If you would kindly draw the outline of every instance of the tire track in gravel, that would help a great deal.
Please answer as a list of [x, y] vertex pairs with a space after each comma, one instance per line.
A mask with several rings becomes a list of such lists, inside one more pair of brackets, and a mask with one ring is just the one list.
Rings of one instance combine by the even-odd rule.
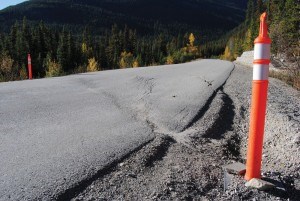
[[104, 175], [110, 174], [111, 171], [119, 162], [124, 160], [129, 157], [134, 153], [139, 151], [140, 150], [148, 144], [152, 142], [150, 141], [148, 142], [146, 142], [127, 154], [120, 159], [109, 164], [105, 166], [95, 174], [90, 177], [83, 180], [72, 186], [72, 187], [57, 195], [57, 197], [53, 197], [52, 199], [59, 201], [71, 200], [73, 198], [89, 186], [95, 181], [100, 178]]
[[[231, 129], [235, 113], [231, 98], [223, 91], [223, 87], [224, 83], [210, 98], [205, 107], [200, 110], [196, 116], [186, 127], [181, 133], [156, 133], [155, 139], [117, 165], [111, 168], [110, 172], [99, 177], [89, 186], [83, 191], [71, 200], [157, 200], [178, 199], [191, 200], [195, 197], [202, 198], [220, 193], [218, 189], [222, 188], [222, 171], [220, 167], [223, 165], [223, 159], [226, 152], [227, 159], [231, 157], [231, 150], [225, 146], [228, 142], [224, 137], [224, 133]], [[227, 115], [219, 115], [221, 111], [230, 114], [227, 119]], [[146, 118], [149, 126], [156, 127]], [[216, 126], [221, 121], [225, 126]]]

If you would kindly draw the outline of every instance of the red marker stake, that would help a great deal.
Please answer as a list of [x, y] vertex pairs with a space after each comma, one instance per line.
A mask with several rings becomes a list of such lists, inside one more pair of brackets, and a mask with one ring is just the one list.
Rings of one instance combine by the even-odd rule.
[[271, 41], [268, 35], [266, 20], [267, 14], [263, 13], [260, 18], [260, 30], [258, 38], [254, 41], [255, 45], [254, 50], [253, 80], [252, 93], [252, 97], [250, 119], [250, 124], [248, 146], [246, 168], [246, 172], [245, 179], [250, 180], [253, 178], [261, 178], [261, 167], [263, 144], [264, 130], [267, 100], [268, 86], [268, 78], [270, 58], [270, 47]]
[[28, 71], [30, 81], [32, 78], [32, 70], [31, 57], [29, 53], [28, 55]]

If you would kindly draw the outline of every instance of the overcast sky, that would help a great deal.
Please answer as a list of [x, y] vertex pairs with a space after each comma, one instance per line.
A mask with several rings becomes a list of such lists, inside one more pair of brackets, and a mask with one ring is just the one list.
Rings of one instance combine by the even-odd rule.
[[9, 6], [18, 4], [27, 0], [0, 0], [0, 10]]

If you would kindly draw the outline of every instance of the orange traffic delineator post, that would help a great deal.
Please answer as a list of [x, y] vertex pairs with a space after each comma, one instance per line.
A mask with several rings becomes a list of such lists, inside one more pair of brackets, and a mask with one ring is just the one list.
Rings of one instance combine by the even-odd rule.
[[28, 71], [29, 77], [28, 75], [29, 79], [32, 79], [32, 70], [31, 57], [29, 53], [28, 55]]
[[258, 38], [255, 39], [254, 54], [253, 74], [252, 93], [249, 135], [247, 155], [245, 180], [250, 180], [253, 178], [261, 178], [261, 168], [262, 158], [263, 142], [265, 122], [266, 109], [267, 103], [268, 83], [268, 79], [270, 59], [270, 49], [271, 41], [268, 35], [268, 29], [266, 21], [267, 13], [263, 13], [260, 18], [260, 29]]

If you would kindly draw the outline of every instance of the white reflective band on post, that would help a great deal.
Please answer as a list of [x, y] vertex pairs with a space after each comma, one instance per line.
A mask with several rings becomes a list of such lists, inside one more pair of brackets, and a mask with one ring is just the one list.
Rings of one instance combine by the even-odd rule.
[[257, 43], [256, 45], [255, 43], [254, 50], [254, 60], [261, 59], [270, 59], [270, 44], [265, 44]]
[[268, 80], [269, 69], [269, 65], [261, 64], [254, 64], [253, 67], [253, 80]]

